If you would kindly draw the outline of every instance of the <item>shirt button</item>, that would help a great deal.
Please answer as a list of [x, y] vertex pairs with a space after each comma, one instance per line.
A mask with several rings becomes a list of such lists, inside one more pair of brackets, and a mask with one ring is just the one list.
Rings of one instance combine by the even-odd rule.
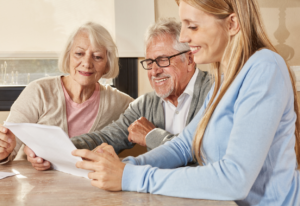
[[179, 114], [179, 112], [177, 111], [174, 113]]

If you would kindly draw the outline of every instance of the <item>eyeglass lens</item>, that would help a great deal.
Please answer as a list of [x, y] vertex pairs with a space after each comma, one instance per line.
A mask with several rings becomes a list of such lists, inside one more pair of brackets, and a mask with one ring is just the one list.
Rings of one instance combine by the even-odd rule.
[[[169, 63], [169, 58], [165, 57], [160, 57], [156, 59], [156, 64], [157, 62], [158, 66], [164, 67], [165, 66], [169, 66], [170, 62]], [[153, 65], [154, 61], [152, 60], [148, 60], [143, 62], [143, 67], [147, 69], [151, 69]]]

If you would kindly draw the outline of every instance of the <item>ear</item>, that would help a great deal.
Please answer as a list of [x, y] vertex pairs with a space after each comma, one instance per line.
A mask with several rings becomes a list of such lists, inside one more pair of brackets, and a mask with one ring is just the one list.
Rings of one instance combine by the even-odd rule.
[[233, 36], [237, 34], [240, 30], [240, 25], [236, 14], [234, 13], [230, 14], [227, 18], [228, 26], [228, 31], [230, 36]]
[[193, 70], [195, 66], [194, 57], [194, 56], [191, 51], [190, 52], [189, 51], [187, 55], [188, 61], [188, 70], [191, 71]]
[[190, 50], [187, 54], [188, 61], [188, 65], [195, 63], [194, 62], [194, 56]]

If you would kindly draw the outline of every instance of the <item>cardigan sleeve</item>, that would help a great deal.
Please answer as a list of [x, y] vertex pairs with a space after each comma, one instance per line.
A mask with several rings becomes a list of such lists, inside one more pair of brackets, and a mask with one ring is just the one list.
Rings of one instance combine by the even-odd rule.
[[[199, 113], [177, 138], [147, 153], [136, 158], [131, 157], [123, 160], [127, 163], [123, 172], [122, 185], [123, 190], [152, 193], [178, 197], [223, 200], [237, 200], [246, 198], [263, 165], [286, 107], [290, 110], [292, 106], [288, 103], [292, 99], [293, 95], [290, 83], [285, 80], [277, 64], [261, 64], [255, 66], [248, 73], [245, 78], [239, 93], [238, 99], [236, 99], [232, 131], [230, 135], [227, 149], [225, 155], [218, 161], [195, 167], [186, 167], [174, 169], [167, 169], [178, 167], [184, 165], [192, 159], [191, 150], [193, 136], [196, 128], [201, 117]], [[210, 148], [204, 148], [206, 151]], [[210, 138], [206, 136], [203, 138]]]
[[153, 149], [161, 145], [162, 145], [168, 141], [169, 141], [176, 137], [178, 134], [175, 135], [163, 129], [159, 128], [155, 128], [146, 135], [146, 143], [148, 151]]
[[[42, 108], [43, 110], [42, 100], [43, 96], [41, 92], [41, 87], [35, 82], [31, 82], [30, 84], [26, 86], [12, 106], [8, 117], [6, 121], [10, 122], [19, 123], [36, 123], [38, 120], [41, 114]], [[1, 164], [11, 161], [15, 158], [19, 150], [22, 145], [22, 142], [16, 137], [17, 144], [13, 151], [8, 157], [6, 161], [0, 163]]]
[[128, 141], [128, 128], [133, 122], [141, 117], [141, 101], [138, 99], [130, 103], [129, 107], [125, 111], [125, 112], [120, 115], [118, 119], [100, 130], [74, 137], [70, 138], [76, 148], [81, 149], [87, 149], [91, 150], [95, 148], [103, 143], [107, 143], [113, 146], [116, 152], [119, 153], [123, 150], [133, 148], [134, 144]]

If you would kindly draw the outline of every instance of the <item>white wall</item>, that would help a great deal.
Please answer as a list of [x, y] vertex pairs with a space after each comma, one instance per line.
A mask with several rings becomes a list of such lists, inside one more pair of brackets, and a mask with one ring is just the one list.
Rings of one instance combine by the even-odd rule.
[[50, 57], [48, 58], [58, 57], [68, 37], [74, 29], [89, 21], [97, 22], [106, 28], [117, 42], [119, 53], [121, 57], [139, 57], [143, 56], [143, 43], [144, 37], [143, 32], [149, 24], [154, 22], [154, 0], [63, 0], [0, 0], [0, 23], [1, 27], [0, 40], [0, 58], [3, 57]]

